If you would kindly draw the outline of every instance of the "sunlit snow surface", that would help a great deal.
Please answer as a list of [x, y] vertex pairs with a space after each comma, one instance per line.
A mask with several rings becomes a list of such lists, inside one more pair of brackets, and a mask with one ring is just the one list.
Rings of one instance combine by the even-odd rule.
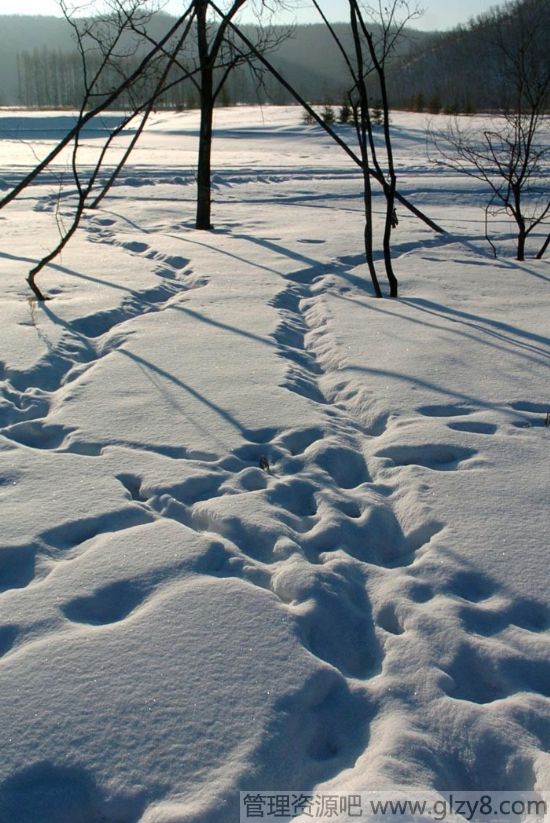
[[[81, 229], [60, 258], [40, 275], [39, 284], [54, 299], [39, 307], [29, 301], [25, 279], [29, 266], [57, 242], [56, 220], [68, 219], [72, 198], [66, 155], [18, 200], [0, 212], [0, 497], [2, 516], [0, 569], [0, 819], [4, 823], [221, 823], [238, 821], [238, 790], [289, 789], [373, 790], [401, 786], [474, 789], [550, 789], [549, 739], [548, 548], [550, 482], [549, 373], [550, 268], [547, 261], [514, 262], [511, 225], [494, 223], [498, 260], [485, 242], [480, 185], [427, 163], [422, 115], [392, 115], [400, 190], [450, 232], [439, 237], [400, 206], [393, 246], [401, 300], [373, 300], [362, 255], [361, 187], [358, 175], [341, 150], [291, 108], [219, 110], [214, 151], [214, 223], [212, 234], [192, 229], [197, 114], [157, 114], [114, 189], [98, 211], [87, 211]], [[67, 116], [5, 112], [0, 121], [0, 188], [7, 191], [66, 128]], [[92, 162], [102, 135], [93, 131], [83, 137], [82, 162]], [[384, 204], [376, 199], [376, 231], [380, 230]]]

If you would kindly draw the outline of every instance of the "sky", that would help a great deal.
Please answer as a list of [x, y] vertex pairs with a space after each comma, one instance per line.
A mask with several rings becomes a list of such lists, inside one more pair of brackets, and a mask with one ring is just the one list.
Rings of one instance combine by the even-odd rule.
[[[425, 9], [424, 14], [413, 23], [414, 27], [427, 30], [452, 28], [458, 24], [467, 22], [471, 17], [492, 7], [503, 5], [502, 0], [421, 0], [420, 5]], [[1, 14], [24, 14], [59, 15], [59, 6], [57, 0], [0, 0]], [[293, 0], [292, 6], [298, 10], [290, 14], [299, 22], [317, 22], [319, 18], [315, 11], [306, 7], [311, 5], [305, 0]], [[322, 0], [322, 5], [331, 20], [343, 20], [347, 17], [345, 11], [346, 5], [345, 0]], [[182, 0], [163, 0], [167, 13], [178, 13], [186, 3]], [[288, 15], [284, 22], [288, 22]]]

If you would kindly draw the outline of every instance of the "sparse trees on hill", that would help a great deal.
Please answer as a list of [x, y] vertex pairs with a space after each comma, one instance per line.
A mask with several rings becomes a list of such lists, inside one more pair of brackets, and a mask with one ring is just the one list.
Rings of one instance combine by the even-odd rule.
[[498, 55], [498, 64], [494, 64], [492, 81], [500, 84], [501, 112], [494, 118], [494, 124], [480, 132], [471, 127], [465, 127], [457, 120], [446, 129], [432, 135], [432, 140], [438, 150], [440, 162], [465, 174], [480, 180], [487, 186], [489, 197], [486, 208], [488, 214], [507, 213], [516, 223], [516, 255], [518, 260], [524, 260], [526, 241], [533, 230], [543, 222], [550, 212], [550, 198], [548, 192], [550, 149], [542, 134], [550, 101], [550, 59], [546, 49], [547, 33], [550, 29], [550, 0], [517, 0], [508, 5], [503, 14], [494, 13], [492, 29], [495, 37], [493, 54]]

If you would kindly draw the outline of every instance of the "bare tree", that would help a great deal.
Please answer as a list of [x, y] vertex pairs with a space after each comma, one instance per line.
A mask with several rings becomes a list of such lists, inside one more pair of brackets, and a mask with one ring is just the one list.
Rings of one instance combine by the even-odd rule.
[[[185, 12], [173, 24], [163, 37], [138, 61], [129, 74], [108, 90], [97, 99], [95, 95], [89, 99], [90, 107], [86, 109], [82, 108], [81, 113], [75, 124], [67, 133], [53, 148], [44, 159], [37, 164], [32, 170], [21, 179], [19, 183], [0, 200], [0, 210], [9, 204], [39, 176], [83, 130], [86, 125], [100, 114], [114, 105], [121, 97], [124, 92], [140, 79], [176, 35], [178, 31], [187, 20], [192, 10], [193, 4], [192, 0]], [[125, 25], [131, 27], [131, 17], [125, 15]]]
[[485, 213], [491, 214], [506, 213], [516, 222], [516, 258], [524, 260], [527, 239], [537, 226], [541, 225], [550, 212], [550, 199], [548, 195], [548, 161], [550, 150], [541, 133], [547, 118], [546, 114], [550, 101], [550, 62], [546, 48], [546, 33], [550, 28], [550, 0], [516, 0], [506, 6], [503, 12], [493, 12], [490, 20], [494, 34], [493, 47], [493, 76], [500, 84], [501, 109], [489, 128], [480, 131], [455, 119], [446, 129], [430, 133], [431, 141], [438, 151], [439, 162], [483, 182], [490, 191]]
[[[156, 103], [166, 91], [185, 80], [191, 80], [200, 92], [201, 118], [197, 180], [197, 228], [211, 229], [211, 163], [213, 110], [220, 92], [232, 69], [243, 63], [250, 63], [250, 54], [227, 33], [228, 24], [247, 0], [233, 0], [225, 20], [215, 26], [208, 20], [208, 0], [192, 0], [186, 10], [158, 43], [148, 34], [147, 25], [153, 11], [149, 0], [104, 0], [104, 12], [88, 18], [74, 16], [84, 8], [80, 2], [69, 4], [69, 0], [60, 0], [60, 7], [67, 21], [72, 27], [81, 61], [83, 97], [76, 125], [43, 161], [0, 201], [0, 208], [8, 204], [36, 178], [68, 145], [72, 143], [71, 168], [76, 195], [76, 203], [67, 228], [59, 217], [60, 238], [54, 248], [37, 263], [29, 273], [28, 282], [38, 301], [48, 299], [36, 283], [37, 274], [62, 251], [75, 233], [87, 208], [96, 208], [108, 192], [130, 156]], [[105, 108], [121, 101], [123, 97], [127, 100], [129, 112], [107, 138], [91, 171], [80, 168], [78, 160], [81, 134], [86, 125]], [[137, 117], [140, 121], [122, 157], [103, 185], [98, 186], [109, 148]], [[256, 47], [263, 51], [273, 48], [287, 36], [287, 30], [273, 34], [266, 28], [257, 37]], [[184, 63], [181, 52], [191, 30], [197, 37], [197, 48]], [[145, 42], [150, 49], [136, 65], [131, 61], [143, 48]], [[175, 80], [168, 80], [174, 67], [180, 72]]]
[[[148, 100], [133, 103], [131, 112], [123, 118], [107, 138], [91, 171], [83, 171], [78, 162], [81, 133], [88, 120], [86, 112], [91, 101], [98, 97], [118, 98], [125, 91], [132, 99], [134, 82], [143, 81], [143, 72], [134, 77], [134, 73], [125, 74], [121, 67], [123, 63], [135, 50], [135, 45], [120, 48], [123, 36], [149, 19], [141, 7], [140, 0], [131, 0], [130, 4], [121, 0], [113, 0], [109, 5], [109, 15], [107, 19], [99, 17], [91, 21], [75, 21], [65, 2], [61, 0], [61, 8], [67, 20], [73, 29], [81, 58], [84, 87], [84, 94], [76, 126], [71, 132], [73, 145], [71, 156], [71, 170], [76, 193], [76, 203], [67, 229], [58, 218], [60, 237], [56, 246], [32, 268], [27, 279], [30, 287], [39, 301], [48, 299], [36, 283], [37, 274], [62, 251], [78, 229], [85, 209], [97, 205], [111, 186], [121, 167], [120, 162], [91, 205], [89, 201], [97, 182], [108, 152], [114, 141], [130, 124], [135, 118], [141, 115], [141, 122], [122, 159], [126, 161], [145, 125], [156, 99], [166, 90], [168, 77], [174, 61], [188, 34], [193, 17], [191, 5], [178, 21], [180, 26], [187, 19], [172, 48], [171, 58], [165, 60]], [[114, 91], [105, 89], [104, 80], [112, 67], [115, 57], [119, 84]], [[151, 60], [148, 65], [157, 68]], [[95, 69], [90, 73], [91, 64]]]
[[[352, 110], [358, 147], [362, 162], [363, 192], [365, 215], [364, 237], [366, 258], [376, 297], [382, 296], [375, 269], [373, 241], [373, 203], [371, 181], [373, 169], [385, 195], [386, 207], [383, 240], [383, 252], [386, 275], [390, 288], [390, 297], [398, 297], [398, 282], [393, 270], [391, 252], [391, 234], [397, 223], [395, 204], [397, 184], [390, 128], [389, 101], [386, 79], [386, 66], [397, 40], [408, 22], [418, 14], [417, 7], [412, 8], [406, 0], [393, 0], [387, 4], [379, 0], [376, 7], [364, 7], [356, 0], [348, 0], [348, 5], [352, 45], [348, 48], [329, 21], [317, 0], [312, 0], [342, 55], [349, 79], [348, 99]], [[384, 159], [375, 144], [371, 108], [371, 88], [373, 80], [376, 88], [375, 98], [380, 107], [380, 116], [384, 140]]]
[[[213, 115], [216, 102], [232, 70], [243, 63], [254, 66], [254, 54], [248, 49], [243, 49], [233, 35], [230, 26], [247, 0], [232, 0], [220, 19], [215, 24], [208, 19], [211, 6], [209, 0], [195, 0], [198, 62], [199, 71], [196, 83], [200, 101], [200, 122], [197, 173], [197, 195], [195, 227], [200, 230], [208, 230], [212, 229], [211, 214], [211, 165], [213, 130]], [[276, 48], [289, 34], [290, 30], [283, 30], [276, 34], [266, 27], [263, 31], [259, 30], [253, 49], [263, 54]]]
[[[235, 23], [235, 16], [246, 0], [233, 0], [227, 13], [218, 8], [212, 0], [191, 0], [186, 10], [157, 43], [149, 36], [145, 22], [150, 11], [147, 0], [105, 0], [109, 12], [105, 18], [86, 20], [77, 23], [71, 20], [78, 41], [83, 67], [85, 95], [77, 123], [40, 164], [0, 201], [0, 208], [8, 204], [22, 191], [72, 142], [72, 170], [76, 196], [76, 205], [68, 228], [60, 227], [60, 239], [55, 248], [38, 263], [29, 274], [28, 282], [37, 298], [43, 301], [46, 297], [36, 284], [36, 275], [64, 248], [77, 229], [85, 210], [98, 205], [116, 178], [140, 136], [155, 103], [165, 91], [185, 79], [195, 82], [201, 93], [203, 113], [199, 154], [199, 172], [203, 185], [198, 187], [197, 228], [210, 228], [210, 158], [212, 138], [212, 114], [217, 97], [232, 68], [244, 62], [254, 68], [257, 76], [263, 67], [279, 81], [344, 150], [362, 171], [367, 192], [372, 177], [383, 189], [436, 231], [444, 231], [398, 192], [386, 178], [375, 153], [367, 106], [365, 108], [366, 130], [372, 154], [357, 155], [327, 122], [323, 121], [272, 65], [266, 57], [266, 51], [287, 36], [286, 32], [272, 37], [265, 33], [253, 43]], [[77, 161], [83, 128], [101, 112], [122, 99], [130, 100], [130, 112], [109, 135], [92, 170], [81, 169]], [[99, 183], [109, 149], [115, 140], [135, 118], [142, 118], [119, 164], [110, 174], [106, 183]], [[184, 62], [180, 51], [193, 25], [198, 39], [197, 53], [191, 50], [191, 59]], [[133, 64], [127, 59], [138, 55], [138, 42], [147, 42], [150, 48], [144, 57], [136, 57]], [[219, 17], [215, 26], [206, 18], [209, 6]], [[370, 269], [377, 296], [381, 295], [373, 264]], [[168, 77], [173, 67], [180, 69], [179, 78], [169, 82]], [[63, 10], [70, 19], [66, 0], [61, 0]], [[372, 232], [371, 222], [367, 220], [366, 237]], [[357, 30], [360, 34], [361, 17], [356, 15]], [[154, 80], [153, 85], [143, 81], [148, 77]], [[123, 38], [129, 32], [138, 37]], [[373, 261], [371, 240], [369, 260]], [[397, 295], [396, 280], [392, 295]]]
[[[211, 166], [214, 110], [223, 89], [232, 71], [238, 66], [246, 64], [254, 74], [259, 84], [263, 82], [261, 67], [254, 61], [254, 52], [241, 46], [230, 27], [247, 0], [231, 0], [221, 19], [211, 20], [211, 0], [192, 0], [194, 31], [196, 38], [196, 53], [187, 54], [185, 64], [177, 54], [172, 61], [194, 85], [198, 95], [200, 110], [199, 143], [198, 149], [196, 214], [195, 227], [200, 230], [212, 229], [211, 214]], [[255, 35], [254, 51], [263, 54], [276, 49], [292, 33], [290, 28], [274, 29], [264, 23], [265, 12], [272, 13], [266, 4], [262, 4], [256, 9], [259, 25]], [[139, 33], [152, 47], [158, 45], [142, 26]], [[165, 46], [162, 51], [167, 54]]]
[[[361, 141], [359, 155], [347, 142], [304, 98], [264, 54], [260, 53], [245, 33], [230, 21], [229, 26], [244, 43], [251, 53], [292, 96], [304, 110], [309, 118], [320, 126], [348, 156], [361, 171], [364, 182], [366, 218], [365, 233], [365, 249], [367, 262], [376, 297], [382, 297], [382, 294], [374, 267], [373, 248], [370, 244], [371, 232], [371, 220], [369, 190], [371, 177], [382, 186], [385, 194], [388, 190], [388, 183], [385, 178], [380, 165], [369, 162], [368, 151], [366, 158], [361, 148], [361, 142], [366, 146], [369, 139]], [[446, 234], [445, 230], [412, 203], [395, 188], [392, 188], [393, 200], [399, 202], [413, 214], [437, 233]], [[340, 46], [352, 75], [355, 71], [344, 47]], [[210, 0], [212, 8], [217, 12], [222, 20], [225, 16], [223, 10], [218, 7], [214, 0]], [[368, 137], [368, 123], [370, 119], [367, 106], [365, 113], [365, 133]], [[397, 285], [395, 281], [392, 296], [397, 296]], [[396, 219], [392, 208], [391, 220]]]

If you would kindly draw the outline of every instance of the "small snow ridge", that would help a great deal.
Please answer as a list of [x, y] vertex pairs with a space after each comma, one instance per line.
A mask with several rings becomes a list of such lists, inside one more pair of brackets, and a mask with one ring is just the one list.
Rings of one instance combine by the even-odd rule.
[[316, 427], [307, 427], [288, 431], [279, 437], [279, 441], [293, 456], [301, 454], [311, 445], [318, 440], [322, 439], [324, 435], [323, 429]]
[[45, 531], [41, 535], [42, 540], [54, 549], [62, 550], [71, 549], [88, 541], [100, 534], [119, 531], [150, 522], [154, 518], [141, 507], [135, 505], [107, 514], [70, 521]]

